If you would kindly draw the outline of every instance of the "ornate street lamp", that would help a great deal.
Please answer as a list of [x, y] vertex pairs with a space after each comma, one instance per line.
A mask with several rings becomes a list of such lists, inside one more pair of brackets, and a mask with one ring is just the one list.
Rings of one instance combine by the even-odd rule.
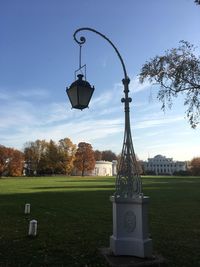
[[[141, 191], [141, 180], [134, 151], [131, 134], [130, 119], [130, 110], [129, 105], [132, 100], [129, 96], [129, 86], [130, 80], [127, 74], [124, 62], [118, 50], [115, 46], [106, 36], [92, 28], [79, 28], [74, 33], [74, 40], [80, 45], [80, 54], [79, 69], [81, 69], [81, 47], [86, 41], [85, 37], [81, 36], [80, 39], [77, 39], [77, 33], [81, 31], [88, 31], [93, 32], [102, 37], [109, 42], [117, 54], [122, 66], [124, 74], [124, 77], [122, 81], [124, 89], [124, 98], [120, 99], [123, 104], [124, 102], [125, 120], [125, 127], [124, 138], [120, 162], [118, 168], [118, 172], [116, 178], [116, 190], [113, 196], [110, 198], [113, 204], [113, 234], [110, 238], [110, 250], [116, 255], [130, 255], [144, 258], [152, 256], [152, 241], [149, 237], [148, 226], [148, 218], [147, 211], [149, 198], [144, 196]], [[90, 85], [87, 81], [82, 81], [83, 75], [78, 75], [78, 79], [66, 90], [73, 108], [82, 109], [88, 106], [90, 100], [94, 89]]]
[[72, 107], [72, 108], [81, 109], [81, 110], [88, 107], [88, 106], [94, 90], [94, 87], [91, 87], [91, 86], [88, 82], [83, 80], [84, 75], [80, 74], [77, 75], [78, 79], [79, 80], [77, 80], [71, 84], [71, 85], [66, 91], [70, 100]]

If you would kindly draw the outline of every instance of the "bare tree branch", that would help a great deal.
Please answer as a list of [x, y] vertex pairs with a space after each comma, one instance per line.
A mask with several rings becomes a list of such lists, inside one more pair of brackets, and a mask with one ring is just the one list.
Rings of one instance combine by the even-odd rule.
[[173, 102], [173, 98], [178, 96], [181, 93], [184, 97], [184, 104], [186, 107], [186, 116], [192, 128], [196, 128], [196, 127], [200, 122], [200, 57], [198, 57], [194, 54], [195, 46], [186, 41], [180, 41], [178, 48], [173, 48], [169, 50], [165, 51], [165, 54], [161, 56], [156, 56], [148, 62], [143, 65], [139, 75], [139, 79], [142, 84], [146, 79], [152, 83], [160, 85], [157, 97], [162, 104], [162, 109], [165, 110], [166, 106], [171, 107]]

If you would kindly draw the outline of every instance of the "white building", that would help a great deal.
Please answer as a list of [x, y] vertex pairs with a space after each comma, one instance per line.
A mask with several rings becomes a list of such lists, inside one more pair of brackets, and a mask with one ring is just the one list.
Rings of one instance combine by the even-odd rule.
[[173, 158], [166, 158], [165, 156], [159, 155], [157, 155], [153, 158], [148, 158], [148, 161], [141, 161], [141, 164], [144, 171], [144, 173], [149, 173], [159, 175], [166, 175], [164, 174], [172, 175], [176, 172], [185, 171], [187, 170], [187, 166], [186, 162], [182, 161], [173, 161]]
[[112, 163], [112, 176], [116, 176], [117, 174], [117, 160], [113, 160]]
[[92, 175], [97, 176], [112, 176], [116, 175], [117, 171], [117, 161], [115, 160], [111, 161], [113, 162], [105, 161], [101, 160], [103, 161], [96, 161], [95, 167], [93, 173], [92, 171]]

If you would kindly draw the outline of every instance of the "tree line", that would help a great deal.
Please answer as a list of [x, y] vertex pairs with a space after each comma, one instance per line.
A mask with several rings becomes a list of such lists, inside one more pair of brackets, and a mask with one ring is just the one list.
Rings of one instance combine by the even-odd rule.
[[[120, 160], [120, 155], [116, 155], [113, 151], [109, 150], [100, 151], [98, 150], [93, 150], [92, 144], [81, 142], [77, 145], [72, 142], [69, 138], [65, 138], [56, 142], [52, 140], [48, 141], [44, 140], [38, 140], [25, 143], [23, 152], [13, 148], [10, 148], [0, 145], [0, 176], [20, 176], [24, 175], [29, 176], [58, 175], [84, 175], [94, 170], [96, 161], [104, 160], [107, 161]], [[194, 157], [190, 163], [190, 169], [187, 171], [188, 175], [200, 175], [200, 157]], [[138, 161], [138, 168], [142, 173], [142, 169]]]
[[53, 175], [58, 174], [69, 175], [76, 174], [84, 176], [86, 172], [90, 172], [94, 169], [96, 161], [101, 160], [110, 161], [115, 160], [119, 157], [115, 153], [110, 150], [101, 151], [97, 150], [93, 150], [92, 144], [81, 142], [77, 145], [72, 142], [69, 138], [65, 138], [56, 142], [52, 140], [48, 141], [44, 140], [38, 140], [25, 143], [24, 147], [23, 152], [18, 150], [0, 145], [0, 176], [18, 176], [25, 175], [29, 176], [40, 175]]

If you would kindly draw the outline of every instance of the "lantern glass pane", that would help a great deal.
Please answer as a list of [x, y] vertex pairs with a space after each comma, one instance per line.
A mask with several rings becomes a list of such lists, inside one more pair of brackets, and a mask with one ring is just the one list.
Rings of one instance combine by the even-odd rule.
[[77, 90], [77, 86], [75, 86], [67, 90], [68, 96], [72, 105], [72, 107], [76, 107], [78, 105]]
[[88, 107], [93, 91], [93, 89], [91, 88], [83, 87], [81, 88], [80, 86], [79, 91], [79, 102], [80, 106], [82, 106], [84, 108]]

